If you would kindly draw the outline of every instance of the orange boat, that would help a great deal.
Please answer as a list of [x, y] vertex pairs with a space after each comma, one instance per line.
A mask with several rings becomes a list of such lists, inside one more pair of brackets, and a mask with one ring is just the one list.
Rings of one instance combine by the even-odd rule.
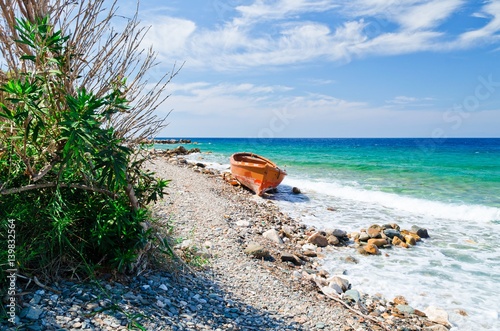
[[230, 157], [231, 173], [240, 183], [250, 189], [258, 195], [262, 195], [265, 191], [276, 188], [282, 181], [287, 174], [285, 171], [278, 168], [276, 164], [269, 160], [261, 156], [251, 153], [235, 153]]

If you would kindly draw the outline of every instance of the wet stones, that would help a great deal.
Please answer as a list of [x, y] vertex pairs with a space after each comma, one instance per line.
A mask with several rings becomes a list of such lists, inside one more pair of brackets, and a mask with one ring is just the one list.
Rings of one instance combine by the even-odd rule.
[[326, 237], [319, 233], [315, 233], [309, 237], [307, 241], [307, 242], [315, 245], [319, 247], [325, 247], [329, 245], [328, 240]]
[[374, 239], [381, 238], [382, 238], [382, 227], [381, 227], [378, 225], [374, 224], [369, 227], [366, 232], [370, 238], [376, 238]]
[[427, 229], [421, 228], [415, 225], [413, 225], [411, 229], [411, 232], [415, 233], [421, 238], [429, 238], [429, 235]]
[[371, 243], [368, 243], [368, 244], [362, 247], [367, 254], [374, 255], [379, 255], [381, 254], [380, 251], [377, 246]]
[[373, 224], [367, 229], [363, 229], [358, 233], [354, 233], [350, 234], [351, 238], [359, 245], [358, 250], [359, 253], [365, 255], [376, 255], [380, 254], [379, 249], [394, 247], [409, 248], [416, 245], [418, 241], [421, 241], [421, 236], [418, 235], [416, 231], [420, 231], [421, 234], [428, 236], [427, 230], [413, 225], [412, 230], [401, 230], [398, 224], [392, 223], [394, 224], [385, 224], [381, 226], [377, 224]]

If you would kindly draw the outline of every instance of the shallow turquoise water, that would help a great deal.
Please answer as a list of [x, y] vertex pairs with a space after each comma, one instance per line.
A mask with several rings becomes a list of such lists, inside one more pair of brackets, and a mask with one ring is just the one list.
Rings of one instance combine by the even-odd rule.
[[365, 189], [397, 194], [410, 197], [421, 198], [445, 202], [476, 204], [500, 208], [500, 139], [449, 139], [443, 140], [421, 139], [261, 139], [199, 138], [193, 140], [198, 142], [203, 151], [214, 152], [213, 159], [225, 164], [231, 154], [238, 151], [251, 151], [266, 156], [285, 168], [294, 177], [332, 181], [348, 185], [356, 185]]

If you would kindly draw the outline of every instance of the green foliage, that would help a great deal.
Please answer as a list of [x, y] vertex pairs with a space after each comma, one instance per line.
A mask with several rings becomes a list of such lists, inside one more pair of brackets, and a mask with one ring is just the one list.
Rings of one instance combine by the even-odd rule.
[[[151, 235], [140, 225], [150, 218], [146, 205], [162, 197], [167, 181], [155, 179], [154, 174], [143, 170], [142, 165], [145, 160], [138, 151], [127, 146], [127, 142], [120, 138], [108, 122], [111, 115], [128, 110], [125, 80], [116, 81], [107, 92], [98, 97], [84, 88], [76, 88], [67, 80], [72, 58], [76, 57], [66, 43], [69, 39], [51, 25], [48, 16], [32, 22], [24, 19], [17, 20], [18, 42], [29, 48], [29, 54], [21, 55], [22, 68], [5, 78], [0, 87], [0, 242], [5, 244], [8, 220], [13, 220], [16, 225], [16, 252], [17, 268], [24, 274], [50, 277], [63, 273], [77, 273], [93, 264], [109, 265], [123, 271], [135, 260], [137, 251], [143, 247]], [[7, 252], [1, 247], [0, 252], [0, 270], [6, 270]], [[3, 274], [0, 283], [6, 279]]]

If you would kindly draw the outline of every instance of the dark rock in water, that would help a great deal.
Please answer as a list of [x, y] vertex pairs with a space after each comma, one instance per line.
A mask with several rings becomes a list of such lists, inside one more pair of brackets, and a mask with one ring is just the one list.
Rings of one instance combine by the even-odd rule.
[[338, 229], [334, 229], [332, 233], [333, 236], [340, 238], [345, 237], [347, 236], [347, 232], [343, 230]]
[[392, 238], [397, 237], [402, 240], [404, 239], [401, 234], [400, 231], [393, 229], [386, 229], [385, 231], [384, 229], [384, 234], [388, 237], [392, 239]]
[[300, 194], [301, 192], [301, 190], [299, 188], [295, 187], [292, 188], [292, 193], [295, 194]]
[[413, 225], [411, 229], [411, 231], [417, 233], [418, 236], [422, 238], [429, 238], [428, 232], [427, 229], [418, 227], [419, 226]]
[[344, 260], [349, 263], [353, 263], [356, 264], [360, 262], [355, 258], [351, 256], [346, 256]]
[[179, 154], [183, 154], [181, 155], [187, 154], [187, 151], [185, 147], [183, 146], [179, 146], [177, 147], [171, 151], [173, 152], [171, 153]]
[[197, 166], [201, 168], [205, 168], [206, 167], [205, 164], [201, 163], [196, 163], [196, 167]]

